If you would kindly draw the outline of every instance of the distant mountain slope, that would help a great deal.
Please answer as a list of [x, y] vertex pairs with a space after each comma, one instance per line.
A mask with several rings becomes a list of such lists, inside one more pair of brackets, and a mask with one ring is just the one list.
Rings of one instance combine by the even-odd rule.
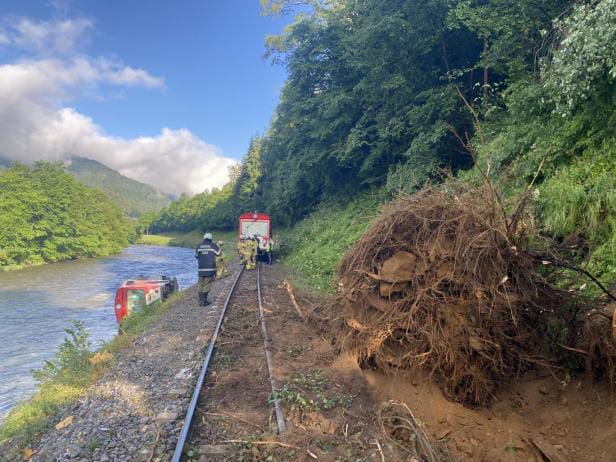
[[126, 177], [114, 170], [97, 161], [80, 157], [72, 157], [67, 164], [67, 170], [86, 185], [103, 191], [130, 216], [137, 216], [148, 211], [158, 211], [170, 203], [171, 198], [150, 185], [139, 182]]

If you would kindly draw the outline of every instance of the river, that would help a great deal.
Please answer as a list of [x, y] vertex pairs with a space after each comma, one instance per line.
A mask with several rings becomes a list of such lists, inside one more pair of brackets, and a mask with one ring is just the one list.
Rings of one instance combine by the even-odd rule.
[[93, 345], [112, 339], [117, 332], [117, 325], [113, 311], [115, 289], [125, 280], [141, 275], [172, 275], [177, 277], [182, 288], [196, 283], [196, 267], [193, 250], [184, 248], [133, 245], [128, 247], [120, 254], [111, 257], [79, 260], [33, 267], [11, 272], [0, 272], [0, 421], [15, 404], [33, 394], [36, 386], [30, 371], [41, 366], [45, 360], [52, 358], [65, 336], [64, 328], [71, 327], [71, 320], [81, 320], [91, 334]]

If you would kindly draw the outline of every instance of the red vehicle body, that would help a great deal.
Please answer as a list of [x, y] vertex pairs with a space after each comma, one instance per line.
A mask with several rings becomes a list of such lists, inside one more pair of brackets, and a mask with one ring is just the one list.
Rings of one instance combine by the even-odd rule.
[[178, 283], [176, 278], [171, 278], [164, 276], [159, 278], [127, 280], [116, 290], [114, 312], [118, 324], [121, 324], [125, 318], [133, 312], [150, 307], [154, 306], [161, 302], [172, 293], [178, 290]]
[[258, 256], [267, 260], [270, 264], [272, 260], [272, 251], [274, 245], [272, 235], [273, 231], [271, 217], [264, 213], [254, 212], [247, 212], [239, 216], [238, 237], [238, 242], [242, 235], [248, 238], [256, 236], [259, 242], [258, 251]]

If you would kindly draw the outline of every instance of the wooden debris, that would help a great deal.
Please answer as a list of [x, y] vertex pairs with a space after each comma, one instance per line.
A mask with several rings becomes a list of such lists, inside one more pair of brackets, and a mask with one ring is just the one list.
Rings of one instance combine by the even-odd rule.
[[294, 295], [291, 284], [286, 280], [285, 279], [284, 284], [289, 295], [291, 301], [294, 307], [300, 316], [303, 320], [305, 319], [304, 315], [299, 306]]

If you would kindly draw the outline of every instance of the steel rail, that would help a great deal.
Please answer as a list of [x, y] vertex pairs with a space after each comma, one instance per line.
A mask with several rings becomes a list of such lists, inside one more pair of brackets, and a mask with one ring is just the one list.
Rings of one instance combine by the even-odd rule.
[[260, 263], [257, 266], [257, 290], [258, 296], [259, 314], [263, 335], [266, 361], [272, 390], [272, 397], [274, 404], [278, 430], [278, 434], [284, 433], [286, 429], [286, 425], [278, 397], [276, 381], [274, 377], [273, 370], [271, 350], [271, 344], [266, 326], [260, 286]]
[[180, 462], [192, 422], [192, 421], [199, 397], [215, 347], [216, 342], [232, 295], [239, 279], [243, 271], [244, 267], [243, 265], [238, 272], [233, 282], [223, 306], [221, 314], [210, 341], [208, 349], [202, 365], [201, 370], [189, 406], [175, 450], [172, 458], [172, 462]]

